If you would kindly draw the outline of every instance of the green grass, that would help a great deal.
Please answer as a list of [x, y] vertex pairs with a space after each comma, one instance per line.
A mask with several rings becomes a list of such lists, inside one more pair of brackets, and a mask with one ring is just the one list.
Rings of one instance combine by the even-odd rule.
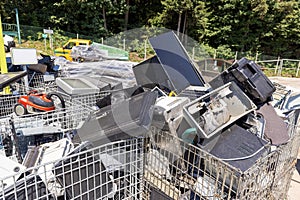
[[46, 44], [46, 48], [45, 49], [45, 45], [44, 41], [36, 41], [26, 40], [28, 41], [23, 40], [21, 44], [16, 44], [16, 47], [21, 48], [35, 48], [39, 54], [42, 53], [42, 54], [51, 55], [53, 56], [54, 54], [54, 48], [56, 48], [57, 47], [53, 47], [53, 51], [49, 46], [49, 42], [48, 40]]

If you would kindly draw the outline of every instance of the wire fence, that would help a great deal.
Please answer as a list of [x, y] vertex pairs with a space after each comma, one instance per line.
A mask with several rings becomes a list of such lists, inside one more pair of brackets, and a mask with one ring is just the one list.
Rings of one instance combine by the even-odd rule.
[[[45, 44], [45, 50], [48, 49], [51, 54], [55, 48], [60, 47], [71, 38], [76, 38], [89, 39], [95, 42], [118, 48], [130, 52], [130, 60], [135, 61], [141, 61], [153, 56], [155, 53], [150, 44], [148, 39], [159, 34], [167, 32], [172, 30], [164, 28], [145, 28], [134, 29], [105, 38], [96, 38], [89, 36], [53, 29], [53, 34], [48, 34], [46, 39], [45, 36], [45, 30], [51, 30], [51, 27], [41, 27], [22, 25], [20, 27], [20, 35], [23, 41], [43, 41]], [[210, 71], [222, 71], [228, 67], [234, 61], [244, 57], [253, 60], [259, 64], [267, 76], [278, 76], [299, 77], [300, 64], [300, 60], [296, 59], [288, 59], [256, 52], [257, 53], [245, 52], [229, 52], [225, 50], [215, 50], [209, 49], [203, 45], [183, 34], [179, 34], [178, 36], [189, 55], [195, 61], [202, 64], [199, 68]], [[16, 25], [3, 23], [3, 31], [16, 33]], [[17, 34], [11, 34], [16, 37]]]

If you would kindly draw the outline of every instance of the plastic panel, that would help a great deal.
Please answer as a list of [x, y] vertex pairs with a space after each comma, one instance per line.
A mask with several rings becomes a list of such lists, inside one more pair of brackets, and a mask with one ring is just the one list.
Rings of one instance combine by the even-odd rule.
[[231, 124], [245, 115], [256, 109], [256, 105], [239, 89], [234, 82], [232, 82], [214, 90], [211, 92], [195, 100], [188, 104], [184, 108], [184, 116], [188, 123], [193, 127], [197, 128], [200, 138], [209, 138], [222, 130], [222, 129]]

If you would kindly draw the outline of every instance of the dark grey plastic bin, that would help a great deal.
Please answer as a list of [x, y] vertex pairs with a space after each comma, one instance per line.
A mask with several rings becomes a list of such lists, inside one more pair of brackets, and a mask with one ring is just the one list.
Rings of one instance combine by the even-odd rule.
[[262, 104], [270, 100], [274, 91], [275, 91], [275, 87], [265, 74], [261, 71], [260, 66], [253, 61], [249, 60], [246, 58], [242, 58], [236, 62], [230, 67], [225, 71], [215, 78], [209, 82], [212, 88], [216, 88], [223, 84], [234, 81], [257, 105]]

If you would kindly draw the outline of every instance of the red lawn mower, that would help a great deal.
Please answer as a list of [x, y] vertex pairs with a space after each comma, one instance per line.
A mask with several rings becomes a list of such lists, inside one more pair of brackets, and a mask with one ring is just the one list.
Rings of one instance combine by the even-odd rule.
[[21, 96], [18, 101], [18, 103], [14, 106], [14, 110], [17, 115], [20, 116], [27, 114], [34, 114], [42, 112], [52, 111], [56, 109], [57, 108], [65, 108], [65, 103], [63, 97], [59, 94], [55, 92], [51, 92], [47, 94], [41, 93], [36, 92], [38, 91], [32, 91], [27, 95]]

